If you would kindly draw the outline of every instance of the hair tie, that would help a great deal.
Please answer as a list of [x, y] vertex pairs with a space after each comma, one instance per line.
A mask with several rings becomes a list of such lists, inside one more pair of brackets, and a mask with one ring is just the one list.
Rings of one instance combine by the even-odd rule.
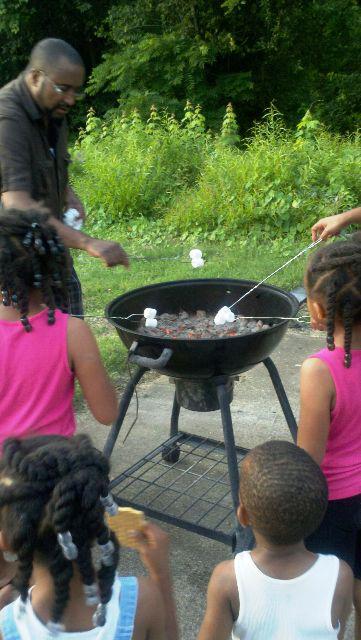
[[65, 631], [65, 626], [61, 623], [50, 620], [46, 625], [46, 627], [49, 632], [52, 636], [56, 636]]
[[54, 325], [55, 323], [55, 309], [49, 309], [48, 312], [48, 325]]
[[99, 544], [98, 542], [98, 546], [100, 550], [101, 562], [104, 566], [109, 567], [113, 566], [114, 558], [114, 554], [115, 548], [113, 542], [110, 540], [104, 544]]
[[112, 516], [117, 515], [118, 511], [118, 506], [114, 500], [113, 496], [110, 493], [104, 497], [100, 495], [100, 501], [102, 505], [105, 509], [108, 514]]
[[32, 327], [27, 316], [25, 315], [23, 315], [20, 319], [21, 322], [26, 332], [30, 332], [32, 329]]
[[105, 625], [106, 619], [106, 605], [102, 603], [101, 603], [99, 604], [98, 604], [97, 608], [92, 618], [94, 626], [99, 627], [101, 627]]
[[3, 289], [1, 292], [2, 296], [2, 302], [4, 306], [10, 306], [10, 302], [9, 293], [7, 289]]
[[83, 586], [85, 597], [85, 601], [87, 606], [91, 607], [92, 606], [98, 605], [100, 604], [98, 591], [98, 585], [95, 583], [93, 583], [89, 585], [85, 584]]
[[76, 546], [73, 541], [70, 531], [59, 533], [57, 535], [58, 542], [61, 547], [63, 554], [66, 559], [71, 561], [76, 559], [78, 556], [78, 550]]

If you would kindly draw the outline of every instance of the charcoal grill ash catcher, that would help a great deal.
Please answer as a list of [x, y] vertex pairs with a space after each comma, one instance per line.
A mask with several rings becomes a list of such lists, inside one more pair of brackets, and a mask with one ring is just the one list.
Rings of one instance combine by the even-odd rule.
[[[270, 355], [285, 334], [290, 319], [296, 316], [302, 299], [277, 287], [245, 280], [223, 279], [196, 279], [181, 281], [164, 282], [130, 291], [114, 299], [106, 308], [105, 315], [116, 330], [121, 340], [129, 350], [128, 359], [136, 368], [122, 396], [118, 416], [105, 443], [104, 454], [111, 456], [136, 386], [146, 372], [151, 370], [167, 376], [176, 384], [170, 422], [170, 437], [113, 480], [111, 486], [113, 495], [120, 505], [134, 507], [155, 518], [239, 548], [246, 546], [248, 534], [239, 524], [235, 514], [238, 506], [239, 464], [248, 450], [235, 444], [230, 405], [233, 399], [234, 383], [238, 375], [261, 363], [266, 367], [292, 437], [296, 439], [297, 425], [278, 371]], [[237, 335], [206, 338], [190, 338], [147, 334], [135, 316], [143, 316], [145, 308], [156, 308], [158, 314], [199, 314], [199, 309], [214, 316], [223, 306], [232, 307], [234, 314], [257, 318], [262, 317], [266, 325], [259, 331]], [[178, 423], [181, 408], [201, 412], [220, 410], [223, 433], [223, 442], [179, 430]]]

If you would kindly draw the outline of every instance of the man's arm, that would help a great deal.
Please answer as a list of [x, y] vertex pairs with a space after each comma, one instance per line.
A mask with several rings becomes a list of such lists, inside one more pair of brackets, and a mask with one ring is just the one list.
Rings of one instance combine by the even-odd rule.
[[[0, 150], [1, 202], [5, 208], [26, 209], [34, 208], [40, 211], [49, 213], [42, 202], [36, 201], [31, 197], [32, 187], [31, 169], [32, 157], [27, 141], [28, 133], [20, 117], [12, 118], [0, 118]], [[52, 216], [50, 220], [66, 246], [87, 251], [91, 256], [99, 258], [109, 267], [121, 264], [128, 268], [129, 260], [122, 246], [115, 242], [96, 239], [67, 226]]]
[[[93, 257], [100, 258], [109, 267], [115, 266], [121, 264], [128, 268], [129, 260], [127, 255], [119, 243], [112, 241], [107, 241], [98, 239], [91, 237], [84, 233], [67, 226], [52, 216], [48, 219], [54, 227], [66, 246], [70, 248], [83, 250]], [[26, 191], [7, 191], [1, 194], [1, 201], [4, 207], [8, 209], [12, 208], [25, 210], [30, 209], [35, 209], [49, 213], [42, 203], [34, 200]]]

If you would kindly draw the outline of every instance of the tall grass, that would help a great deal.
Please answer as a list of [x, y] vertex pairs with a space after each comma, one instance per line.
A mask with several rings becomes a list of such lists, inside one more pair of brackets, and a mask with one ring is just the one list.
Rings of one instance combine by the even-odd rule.
[[211, 134], [205, 131], [201, 111], [188, 103], [181, 123], [167, 113], [159, 115], [153, 108], [149, 120], [143, 123], [137, 113], [115, 117], [107, 122], [99, 120], [93, 113], [89, 114], [86, 130], [82, 132], [74, 152], [73, 184], [88, 208], [93, 225], [122, 224], [132, 225], [143, 218], [154, 220], [158, 229], [171, 235], [192, 234], [211, 239], [224, 239], [249, 236], [271, 238], [308, 236], [310, 227], [317, 218], [355, 206], [361, 202], [361, 150], [359, 133], [344, 138], [330, 134], [308, 111], [294, 132], [286, 129], [279, 114], [271, 109], [243, 143], [237, 146], [236, 124], [229, 107], [220, 134]]

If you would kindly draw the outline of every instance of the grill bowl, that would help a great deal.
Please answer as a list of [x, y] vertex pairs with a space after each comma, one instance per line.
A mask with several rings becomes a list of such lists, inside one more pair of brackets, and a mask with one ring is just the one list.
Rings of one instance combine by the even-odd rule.
[[[229, 306], [257, 283], [253, 281], [229, 279], [197, 279], [191, 280], [164, 282], [132, 290], [116, 298], [107, 305], [104, 315], [115, 328], [124, 345], [129, 349], [134, 342], [139, 343], [136, 351], [139, 356], [157, 359], [165, 348], [172, 349], [172, 354], [166, 365], [159, 369], [160, 373], [176, 378], [195, 379], [205, 379], [220, 375], [233, 376], [250, 369], [270, 355], [282, 338], [288, 326], [289, 320], [274, 321], [273, 326], [258, 333], [222, 338], [209, 338], [189, 340], [147, 336], [138, 331], [139, 318], [121, 320], [113, 317], [124, 317], [134, 313], [142, 314], [146, 307], [156, 308], [159, 315], [163, 313], [178, 313], [183, 310], [194, 314], [199, 308], [215, 315], [222, 306]], [[294, 317], [300, 307], [297, 299], [290, 293], [279, 288], [264, 284], [231, 309], [237, 314], [248, 316], [271, 316]]]

